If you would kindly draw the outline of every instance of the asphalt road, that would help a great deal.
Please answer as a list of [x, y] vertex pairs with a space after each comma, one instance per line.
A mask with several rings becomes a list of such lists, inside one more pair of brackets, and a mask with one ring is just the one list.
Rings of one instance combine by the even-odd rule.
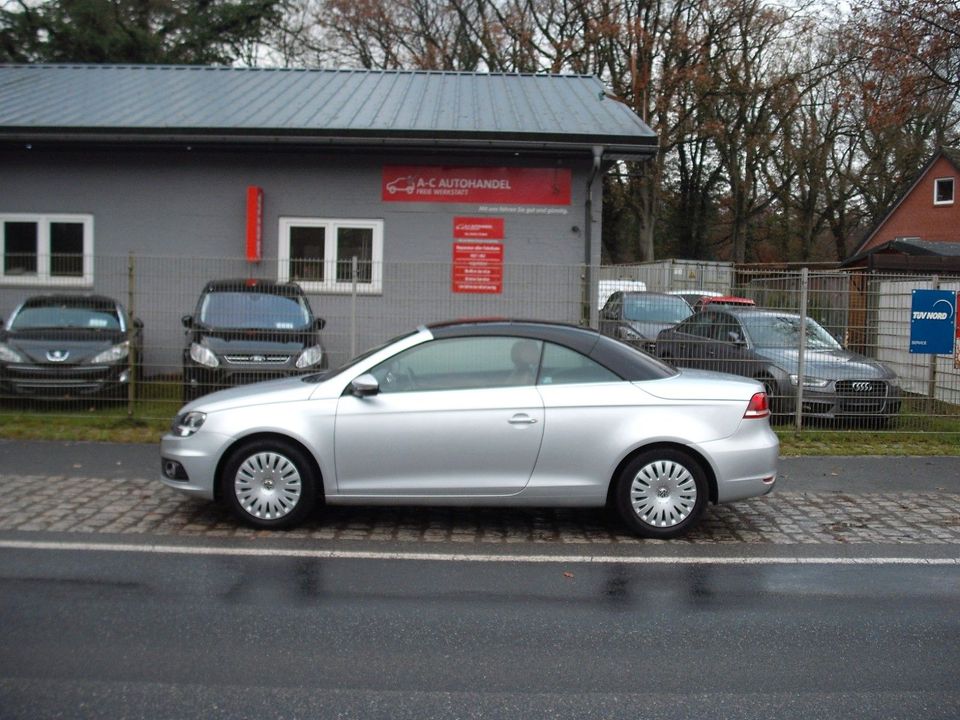
[[960, 716], [960, 574], [957, 567], [916, 566], [656, 565], [491, 562], [483, 563], [171, 555], [135, 553], [5, 550], [0, 557], [0, 612], [5, 624], [0, 660], [0, 718], [122, 718], [568, 718], [955, 718]]
[[638, 542], [605, 528], [599, 513], [533, 514], [330, 511], [301, 533], [244, 532], [218, 508], [166, 492], [157, 481], [157, 447], [150, 445], [0, 442], [0, 620], [0, 720], [59, 718], [412, 718], [730, 718], [952, 718], [960, 718], [960, 509], [960, 458], [808, 458], [783, 460], [775, 494], [716, 511], [699, 535], [687, 542]]

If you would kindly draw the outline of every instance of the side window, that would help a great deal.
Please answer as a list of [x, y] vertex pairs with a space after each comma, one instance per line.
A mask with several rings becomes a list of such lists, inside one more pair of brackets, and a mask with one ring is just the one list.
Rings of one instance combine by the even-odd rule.
[[539, 383], [544, 385], [553, 384], [600, 383], [622, 381], [619, 376], [591, 359], [573, 350], [546, 342], [544, 349], [542, 366]]
[[608, 300], [603, 310], [603, 316], [610, 319], [619, 319], [621, 316], [622, 300], [623, 296], [621, 292], [615, 292]]
[[471, 337], [436, 340], [410, 349], [374, 368], [371, 372], [378, 381], [381, 393], [455, 390], [535, 384], [543, 342], [511, 337]]
[[698, 313], [678, 328], [679, 331], [702, 338], [710, 338], [712, 334], [713, 321], [716, 317], [706, 314]]
[[743, 333], [739, 324], [735, 318], [727, 315], [719, 315], [715, 325], [716, 335], [716, 339], [725, 343], [732, 343], [743, 339]]

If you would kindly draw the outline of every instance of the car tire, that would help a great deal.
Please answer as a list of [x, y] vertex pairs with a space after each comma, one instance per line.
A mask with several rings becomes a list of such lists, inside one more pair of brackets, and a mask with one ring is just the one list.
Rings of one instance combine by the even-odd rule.
[[234, 450], [225, 464], [219, 481], [221, 496], [235, 516], [245, 523], [260, 528], [279, 529], [295, 526], [304, 520], [312, 511], [316, 501], [317, 483], [313, 464], [303, 450], [293, 443], [279, 439], [262, 439], [246, 443]]
[[668, 539], [682, 535], [697, 523], [708, 501], [709, 489], [706, 474], [699, 462], [688, 453], [678, 449], [664, 448], [646, 451], [636, 456], [626, 464], [616, 481], [614, 503], [622, 520], [633, 533], [647, 538]]

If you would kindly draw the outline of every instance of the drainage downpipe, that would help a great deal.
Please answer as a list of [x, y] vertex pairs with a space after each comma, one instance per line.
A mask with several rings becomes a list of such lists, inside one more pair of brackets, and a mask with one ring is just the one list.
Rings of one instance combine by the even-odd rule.
[[599, 309], [597, 305], [597, 282], [595, 266], [593, 260], [592, 230], [593, 226], [592, 212], [593, 208], [593, 184], [600, 173], [604, 149], [603, 146], [592, 146], [593, 161], [591, 172], [586, 185], [586, 192], [584, 226], [584, 262], [585, 268], [583, 285], [586, 293], [583, 306], [582, 322], [586, 321], [589, 327], [595, 328], [599, 327]]

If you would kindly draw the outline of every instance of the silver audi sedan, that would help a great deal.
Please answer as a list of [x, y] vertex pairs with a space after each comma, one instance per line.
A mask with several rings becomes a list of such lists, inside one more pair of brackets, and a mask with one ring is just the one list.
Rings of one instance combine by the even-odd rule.
[[464, 321], [420, 327], [329, 372], [250, 385], [208, 394], [184, 406], [161, 443], [162, 481], [169, 486], [193, 495], [225, 502], [242, 521], [261, 528], [290, 527], [304, 520], [318, 503], [584, 507], [613, 505], [631, 531], [650, 538], [673, 538], [696, 524], [708, 502], [723, 503], [766, 494], [773, 488], [777, 474], [778, 440], [770, 428], [767, 398], [760, 382], [703, 371], [676, 369], [624, 343], [588, 329], [546, 322]]

